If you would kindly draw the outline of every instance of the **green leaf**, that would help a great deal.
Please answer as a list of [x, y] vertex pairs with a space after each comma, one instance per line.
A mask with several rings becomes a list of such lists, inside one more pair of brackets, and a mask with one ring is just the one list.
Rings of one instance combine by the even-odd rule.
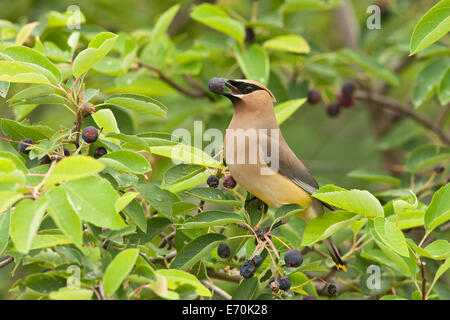
[[60, 186], [49, 189], [46, 193], [45, 191], [45, 196], [48, 200], [48, 211], [52, 219], [58, 227], [65, 235], [71, 239], [73, 243], [79, 247], [81, 247], [83, 234], [82, 229], [82, 225], [79, 217], [70, 204], [65, 191], [63, 187]]
[[29, 125], [11, 120], [7, 119], [1, 119], [1, 125], [3, 133], [8, 136], [12, 139], [17, 141], [21, 140], [25, 138], [29, 138], [33, 140], [33, 141], [45, 139], [51, 137], [53, 133], [52, 129], [46, 126], [40, 125]]
[[240, 222], [245, 222], [243, 218], [239, 214], [230, 212], [218, 211], [206, 211], [198, 214], [192, 219], [184, 223], [184, 228], [200, 228], [212, 226], [223, 225]]
[[313, 197], [337, 207], [341, 209], [367, 217], [383, 217], [384, 213], [383, 209], [379, 201], [371, 194], [367, 191], [353, 189], [349, 191], [332, 185], [328, 185], [321, 188], [313, 194]]
[[15, 42], [15, 45], [19, 45], [19, 46], [23, 44], [31, 34], [31, 33], [36, 27], [39, 23], [40, 22], [31, 22], [33, 23], [28, 23], [21, 27], [21, 28], [17, 34]]
[[152, 30], [151, 41], [151, 47], [154, 53], [157, 51], [159, 45], [162, 38], [166, 32], [169, 26], [173, 20], [179, 9], [181, 5], [177, 4], [178, 5], [174, 5], [161, 14]]
[[9, 209], [8, 212], [3, 214], [0, 214], [0, 256], [2, 255], [8, 244], [9, 236], [10, 236], [11, 222], [11, 212]]
[[49, 95], [54, 93], [54, 89], [50, 87], [47, 85], [33, 85], [31, 86], [30, 86], [25, 89], [18, 92], [12, 97], [7, 101], [10, 102], [15, 102], [28, 99], [33, 98]]
[[50, 299], [55, 300], [90, 300], [93, 294], [93, 291], [88, 289], [78, 288], [68, 287], [64, 287], [57, 290], [59, 291], [54, 291], [49, 294]]
[[450, 244], [447, 240], [441, 239], [434, 241], [424, 248], [422, 248], [416, 245], [413, 240], [407, 239], [408, 244], [413, 248], [415, 252], [422, 256], [436, 260], [442, 260], [446, 259], [450, 257]]
[[341, 6], [342, 2], [338, 0], [286, 0], [284, 5], [282, 7], [282, 11], [286, 13], [295, 11], [300, 10], [329, 10]]
[[158, 116], [162, 116], [166, 114], [166, 108], [159, 102], [151, 98], [145, 96], [132, 94], [119, 94], [108, 97], [105, 101], [105, 103], [121, 107], [132, 110], [138, 112]]
[[379, 78], [394, 86], [398, 86], [400, 82], [396, 75], [387, 67], [381, 64], [375, 59], [371, 57], [358, 53], [349, 49], [341, 49], [339, 52], [340, 56], [349, 62], [358, 66], [369, 73], [376, 78]]
[[22, 198], [24, 196], [20, 193], [18, 193], [14, 191], [0, 191], [0, 214], [1, 214], [18, 200]]
[[258, 287], [258, 278], [254, 277], [253, 277], [249, 279], [243, 279], [234, 293], [232, 297], [232, 300], [251, 300], [255, 293]]
[[405, 257], [409, 257], [409, 253], [407, 243], [406, 245], [406, 240], [403, 234], [400, 229], [396, 226], [395, 222], [392, 222], [383, 218], [378, 217], [374, 221], [375, 229], [381, 239], [385, 244], [387, 246], [397, 253]]
[[263, 47], [267, 49], [272, 49], [290, 52], [301, 54], [310, 52], [310, 48], [308, 44], [303, 37], [294, 34], [285, 35], [277, 36], [268, 40], [263, 43]]
[[59, 183], [85, 177], [90, 176], [99, 172], [103, 170], [105, 167], [101, 162], [91, 157], [83, 155], [74, 155], [76, 156], [67, 157], [57, 163], [54, 168], [46, 179], [45, 184], [46, 187]]
[[252, 44], [244, 53], [237, 45], [233, 49], [237, 61], [240, 67], [246, 78], [257, 81], [263, 84], [267, 84], [269, 79], [270, 65], [269, 57], [265, 51], [257, 44]]
[[177, 145], [154, 146], [150, 147], [150, 152], [158, 155], [170, 158], [174, 161], [186, 163], [197, 164], [203, 166], [215, 168], [222, 167], [220, 163], [207, 154], [201, 150], [194, 147], [183, 144], [175, 144]]
[[439, 225], [444, 223], [450, 219], [450, 201], [447, 199], [450, 199], [450, 183], [448, 183], [439, 189], [433, 196], [432, 200], [425, 213], [424, 220], [425, 225], [427, 232], [429, 232]]
[[117, 200], [115, 204], [116, 210], [118, 212], [122, 211], [128, 204], [140, 193], [134, 192], [126, 192]]
[[61, 73], [57, 67], [46, 57], [38, 51], [24, 46], [12, 46], [3, 50], [2, 52], [15, 61], [26, 64], [34, 68], [41, 73], [45, 75], [50, 82], [55, 83], [60, 83], [62, 79]]
[[160, 187], [155, 184], [151, 183], [139, 183], [136, 188], [142, 197], [152, 205], [159, 213], [164, 215], [168, 217], [172, 217], [172, 205], [180, 200], [177, 195], [166, 190], [162, 190]]
[[55, 11], [51, 10], [53, 11], [49, 11], [47, 15], [46, 28], [65, 27], [66, 27], [71, 24], [73, 24], [73, 21], [76, 21], [81, 24], [85, 22], [85, 18], [82, 12], [78, 10], [69, 10], [65, 12], [61, 12]]
[[430, 288], [434, 287], [434, 286], [439, 278], [446, 272], [450, 269], [450, 259], [446, 259], [444, 263], [440, 265], [436, 273], [432, 283], [430, 287]]
[[200, 199], [204, 201], [218, 204], [236, 206], [240, 207], [242, 204], [240, 201], [233, 199], [228, 198], [226, 194], [221, 190], [205, 187], [200, 187], [192, 189], [186, 193]]
[[73, 63], [72, 67], [72, 71], [73, 75], [77, 78], [81, 76], [84, 73], [88, 71], [105, 56], [113, 47], [116, 40], [118, 36], [112, 33], [108, 32], [102, 32], [95, 36], [91, 41], [88, 46], [88, 48], [80, 52], [76, 57]]
[[139, 154], [135, 152], [124, 150], [119, 150], [107, 154], [98, 159], [108, 167], [110, 167], [122, 172], [128, 172], [136, 174], [142, 174], [146, 173], [151, 170], [150, 164], [146, 158]]
[[208, 254], [212, 249], [218, 245], [218, 243], [223, 241], [227, 238], [222, 235], [214, 233], [209, 233], [200, 236], [191, 241], [178, 253], [176, 257], [171, 264], [170, 267], [174, 269], [178, 269], [186, 271], [198, 262]]
[[112, 138], [120, 140], [125, 142], [127, 143], [122, 146], [125, 148], [132, 148], [142, 150], [140, 149], [146, 150], [148, 149], [148, 145], [146, 141], [144, 139], [134, 135], [128, 135], [121, 133], [109, 133], [105, 135], [105, 137], [110, 138]]
[[4, 81], [14, 83], [26, 83], [47, 84], [51, 83], [46, 76], [41, 73], [34, 68], [26, 64], [13, 61], [8, 61], [2, 60], [0, 63], [0, 81]]
[[296, 287], [300, 287], [296, 289], [293, 289], [293, 291], [301, 294], [305, 294], [305, 293], [316, 297], [318, 296], [315, 288], [313, 284], [309, 282], [310, 280], [306, 275], [301, 272], [294, 272], [290, 274], [289, 273], [288, 277], [291, 281], [291, 288]]
[[427, 166], [433, 165], [441, 162], [447, 159], [450, 159], [450, 149], [449, 147], [433, 145], [425, 145], [427, 146], [422, 146], [414, 150], [408, 157], [406, 163], [407, 170], [411, 172], [416, 172]]
[[167, 281], [167, 287], [172, 290], [174, 290], [183, 285], [188, 285], [194, 287], [198, 295], [206, 297], [211, 297], [212, 295], [209, 289], [207, 288], [193, 275], [181, 270], [169, 269], [160, 269], [156, 270], [156, 274], [165, 277]]
[[427, 12], [417, 23], [413, 32], [410, 42], [410, 56], [424, 49], [444, 36], [450, 31], [450, 17], [449, 12], [450, 0], [442, 0]]
[[72, 207], [80, 218], [97, 226], [117, 230], [126, 227], [126, 225], [118, 213], [116, 213], [115, 204], [119, 196], [107, 180], [96, 176], [92, 176], [83, 178], [62, 183]]
[[25, 282], [25, 286], [33, 290], [43, 294], [48, 294], [53, 291], [56, 291], [65, 286], [67, 282], [65, 278], [54, 274], [42, 273], [36, 273], [38, 274], [33, 274], [26, 277]]
[[107, 294], [111, 295], [118, 289], [122, 282], [127, 276], [131, 271], [135, 263], [139, 253], [139, 249], [127, 249], [120, 252], [107, 267], [103, 279], [103, 283], [105, 291]]
[[378, 300], [409, 300], [405, 298], [400, 296], [392, 295], [386, 295], [382, 297]]
[[327, 212], [309, 221], [307, 225], [303, 234], [302, 246], [308, 246], [316, 242], [320, 241], [329, 237], [336, 232], [349, 226], [356, 220], [361, 217], [352, 213], [344, 211], [333, 211], [331, 212]]
[[287, 101], [277, 105], [274, 109], [277, 121], [280, 126], [285, 120], [286, 120], [298, 109], [304, 104], [306, 100], [305, 98], [300, 98], [302, 99], [296, 99]]
[[59, 245], [69, 244], [72, 242], [67, 236], [63, 235], [58, 235], [53, 234], [49, 235], [38, 235], [34, 236], [30, 249], [31, 250], [39, 249], [44, 248], [51, 247]]
[[11, 219], [11, 237], [17, 250], [25, 255], [30, 250], [33, 239], [38, 230], [47, 205], [47, 201], [34, 201], [30, 199], [24, 199], [17, 204]]
[[[148, 231], [147, 230], [147, 221], [144, 210], [140, 204], [137, 200], [133, 200], [125, 207], [124, 211], [129, 218], [144, 232]], [[117, 208], [117, 202], [116, 204], [116, 210]]]
[[216, 6], [208, 3], [204, 3], [196, 7], [195, 8], [190, 15], [192, 19], [193, 19], [214, 29], [231, 36], [239, 42], [243, 42], [245, 35], [245, 30], [243, 25], [238, 21], [229, 17], [223, 10]]
[[[102, 133], [106, 135], [106, 134], [111, 133], [120, 133], [120, 131], [116, 120], [113, 113], [110, 109], [102, 109], [92, 114], [92, 117], [99, 128], [103, 128]], [[116, 144], [120, 144], [117, 140], [112, 138], [108, 138], [112, 142]]]
[[284, 205], [276, 210], [274, 217], [274, 222], [293, 215], [298, 213], [304, 210], [304, 208], [296, 204], [287, 204], [289, 205]]
[[415, 108], [417, 108], [434, 95], [437, 91], [447, 71], [450, 70], [450, 57], [445, 59], [439, 59], [427, 65], [419, 74], [415, 82], [412, 99], [413, 104]]
[[395, 178], [379, 170], [371, 169], [357, 169], [347, 174], [347, 176], [354, 178], [356, 178], [369, 181], [374, 181], [392, 184], [393, 185], [399, 186], [401, 183], [400, 179]]

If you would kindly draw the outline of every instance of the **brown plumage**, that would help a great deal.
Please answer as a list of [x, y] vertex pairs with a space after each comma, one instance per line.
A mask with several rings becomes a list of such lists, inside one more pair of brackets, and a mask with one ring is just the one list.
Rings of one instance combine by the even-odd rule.
[[[311, 196], [319, 187], [313, 176], [290, 148], [282, 135], [276, 119], [273, 104], [276, 100], [272, 93], [264, 86], [256, 81], [248, 80], [230, 80], [219, 78], [212, 78], [209, 87], [212, 92], [226, 96], [233, 102], [234, 114], [225, 135], [224, 148], [224, 157], [231, 174], [238, 183], [249, 192], [269, 205], [276, 208], [286, 204], [298, 204], [306, 209], [299, 214], [307, 221], [323, 213], [323, 203]], [[330, 238], [324, 240], [337, 267], [345, 269], [336, 247]], [[271, 151], [272, 146], [278, 146], [278, 159]], [[261, 156], [255, 156], [255, 152], [261, 152]], [[225, 86], [229, 88], [230, 92], [225, 92]]]

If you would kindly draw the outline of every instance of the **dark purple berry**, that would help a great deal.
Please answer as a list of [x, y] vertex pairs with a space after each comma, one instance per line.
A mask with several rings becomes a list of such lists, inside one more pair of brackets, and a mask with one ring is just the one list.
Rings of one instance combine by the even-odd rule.
[[332, 296], [336, 296], [337, 294], [337, 287], [333, 284], [328, 284], [327, 289], [328, 293]]
[[51, 158], [48, 156], [50, 155], [46, 155], [40, 159], [40, 164], [47, 164], [51, 163]]
[[253, 277], [255, 271], [255, 267], [252, 262], [252, 260], [247, 260], [241, 265], [240, 266], [240, 275], [245, 278], [248, 279]]
[[307, 295], [303, 297], [302, 300], [317, 300], [314, 296], [308, 295]]
[[229, 175], [225, 177], [223, 181], [223, 186], [228, 189], [232, 189], [236, 187], [236, 182], [232, 176], [230, 175]]
[[101, 157], [106, 154], [107, 154], [107, 152], [105, 148], [103, 147], [99, 147], [94, 151], [94, 155], [93, 155], [95, 159], [97, 159]]
[[225, 87], [225, 79], [221, 78], [217, 78], [215, 77], [209, 80], [208, 87], [211, 92], [218, 94], [223, 94], [223, 91]]
[[225, 259], [229, 257], [231, 253], [230, 247], [225, 243], [221, 243], [218, 247], [217, 252], [218, 256]]
[[279, 290], [280, 289], [284, 291], [288, 291], [289, 290], [291, 286], [291, 282], [289, 278], [285, 276], [282, 277], [278, 276], [276, 277], [272, 277], [269, 281], [269, 287], [275, 292]]
[[210, 175], [207, 180], [207, 185], [212, 188], [217, 188], [219, 185], [219, 179], [214, 175]]
[[331, 117], [336, 117], [340, 112], [340, 107], [339, 103], [333, 103], [329, 105], [328, 105], [326, 109], [327, 114]]
[[254, 42], [255, 38], [255, 33], [252, 27], [246, 27], [245, 30], [245, 42], [250, 43]]
[[255, 268], [257, 268], [262, 264], [263, 260], [261, 256], [259, 255], [255, 255], [252, 259], [252, 263], [254, 264]]
[[314, 105], [320, 102], [321, 100], [321, 96], [319, 92], [315, 90], [310, 90], [308, 93], [307, 99], [308, 103]]
[[303, 261], [303, 257], [299, 250], [291, 249], [286, 252], [284, 256], [284, 259], [287, 267], [291, 267], [295, 268], [299, 267], [302, 263]]
[[91, 144], [89, 143], [94, 143], [98, 138], [98, 131], [95, 127], [91, 126], [89, 126], [85, 128], [84, 129], [82, 132], [82, 137], [85, 142]]
[[46, 273], [51, 271], [53, 270], [49, 268], [45, 268], [40, 272], [42, 273]]
[[350, 107], [354, 105], [354, 100], [352, 96], [347, 96], [343, 94], [339, 94], [338, 100], [340, 105], [340, 106], [347, 107], [345, 108]]
[[441, 165], [437, 165], [434, 169], [434, 171], [438, 174], [440, 174], [444, 172], [445, 171], [445, 167]]
[[289, 278], [287, 277], [282, 277], [278, 279], [278, 281], [280, 285], [280, 289], [284, 291], [288, 291], [289, 290], [291, 286], [291, 282]]
[[342, 85], [341, 92], [344, 96], [348, 97], [352, 97], [356, 89], [356, 87], [353, 83], [349, 82], [347, 82]]
[[32, 146], [34, 144], [32, 140], [28, 138], [24, 138], [26, 139], [22, 139], [18, 145], [18, 151], [21, 153], [25, 154], [29, 154], [30, 152], [30, 150], [27, 150], [27, 149], [31, 143]]
[[66, 157], [70, 156], [70, 151], [66, 148], [64, 146], [63, 150], [64, 154]]

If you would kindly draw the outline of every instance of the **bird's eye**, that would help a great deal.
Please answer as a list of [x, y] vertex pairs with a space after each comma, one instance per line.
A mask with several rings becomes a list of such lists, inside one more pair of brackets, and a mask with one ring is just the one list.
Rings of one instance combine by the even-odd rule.
[[242, 91], [242, 93], [247, 94], [253, 92], [253, 88], [250, 86], [245, 87]]

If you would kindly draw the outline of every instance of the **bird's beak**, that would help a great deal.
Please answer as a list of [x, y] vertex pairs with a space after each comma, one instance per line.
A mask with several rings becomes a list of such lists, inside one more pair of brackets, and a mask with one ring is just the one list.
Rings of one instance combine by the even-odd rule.
[[[209, 82], [208, 86], [210, 91], [216, 94], [219, 94], [225, 96], [231, 100], [233, 102], [237, 100], [235, 99], [240, 99], [239, 95], [241, 95], [241, 93], [238, 88], [234, 85], [233, 84], [234, 81], [223, 78], [212, 78]], [[224, 91], [227, 87], [230, 91]]]

